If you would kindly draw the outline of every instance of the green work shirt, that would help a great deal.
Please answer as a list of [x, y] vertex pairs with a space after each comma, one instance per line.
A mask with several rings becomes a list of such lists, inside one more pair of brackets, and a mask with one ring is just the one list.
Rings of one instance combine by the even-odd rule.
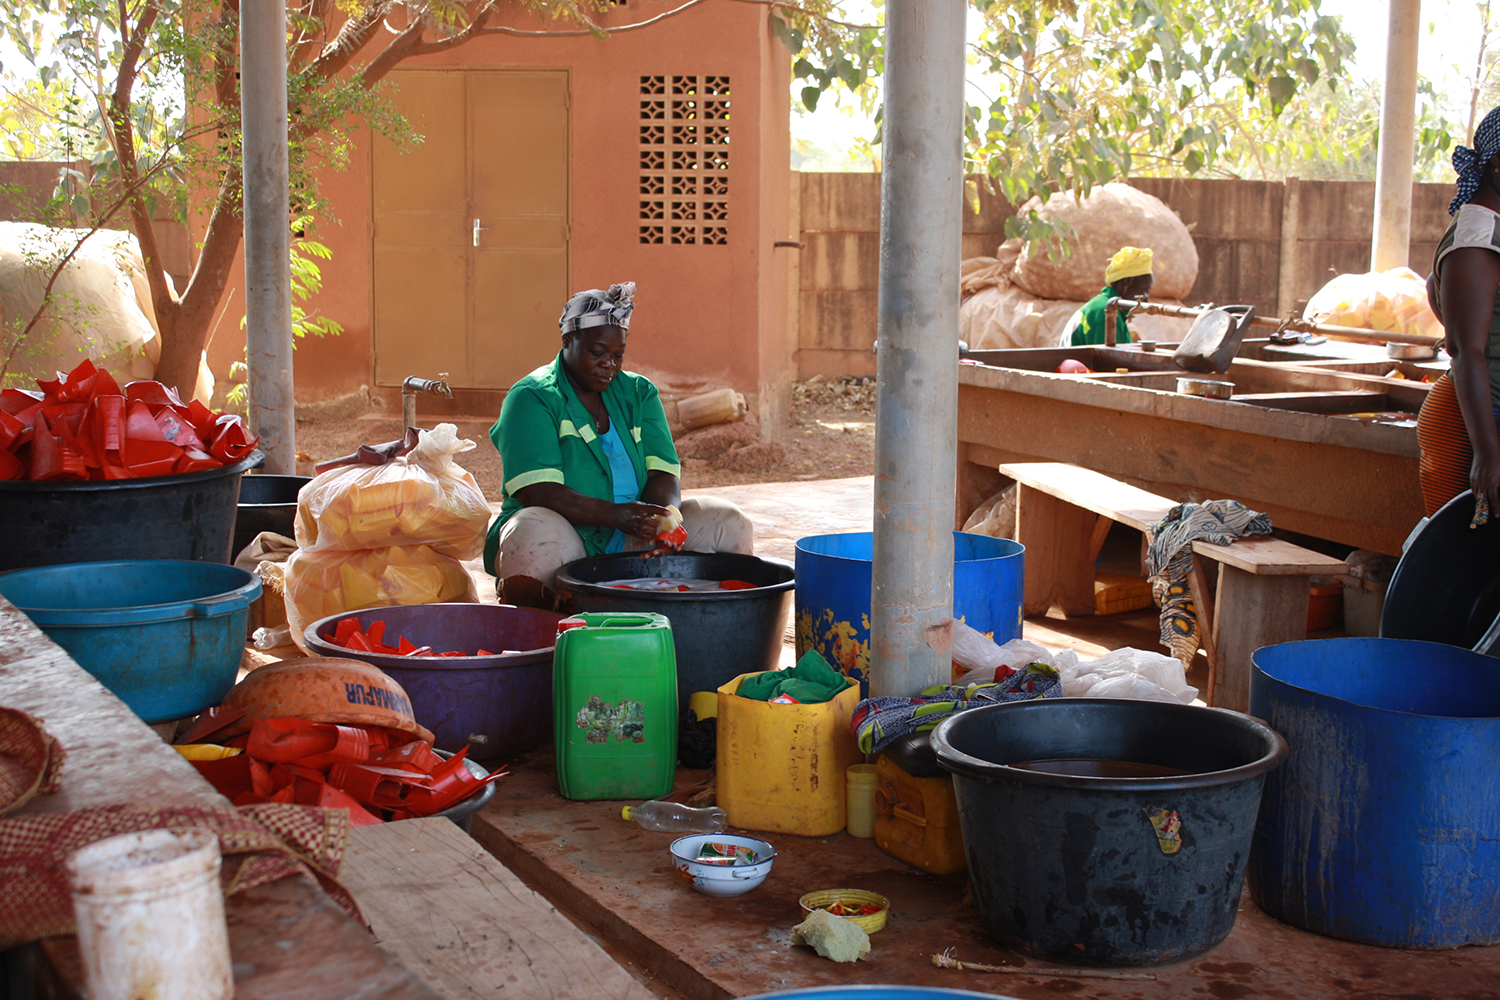
[[[1102, 345], [1106, 341], [1105, 330], [1106, 307], [1109, 299], [1119, 294], [1109, 286], [1105, 286], [1101, 292], [1080, 308], [1081, 321], [1072, 334], [1071, 346]], [[1125, 310], [1121, 309], [1116, 312], [1117, 332], [1116, 343], [1130, 343], [1131, 339], [1124, 315]]]
[[[568, 382], [560, 354], [552, 364], [539, 368], [515, 383], [505, 397], [499, 417], [489, 434], [502, 459], [504, 480], [502, 510], [490, 528], [484, 554], [485, 569], [494, 574], [501, 526], [526, 505], [514, 494], [537, 483], [558, 482], [579, 493], [614, 503], [613, 481], [609, 463], [591, 417]], [[659, 471], [679, 477], [681, 469], [656, 386], [644, 376], [621, 371], [602, 395], [604, 405], [634, 467], [638, 482], [644, 487], [648, 472]], [[601, 526], [575, 526], [589, 555], [603, 554], [614, 529]]]

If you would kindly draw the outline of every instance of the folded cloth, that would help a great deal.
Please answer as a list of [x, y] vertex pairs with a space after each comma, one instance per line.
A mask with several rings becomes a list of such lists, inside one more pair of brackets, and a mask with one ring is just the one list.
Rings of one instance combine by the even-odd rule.
[[60, 742], [46, 732], [41, 721], [20, 710], [0, 707], [0, 816], [11, 812], [36, 796], [55, 792], [66, 753]]
[[887, 696], [866, 699], [857, 705], [850, 723], [862, 753], [877, 753], [902, 736], [935, 728], [943, 719], [968, 709], [1001, 703], [1063, 697], [1059, 672], [1047, 663], [1033, 662], [997, 683], [971, 685], [967, 687], [939, 685], [925, 689], [916, 696], [908, 698]]
[[768, 701], [786, 694], [800, 704], [818, 704], [832, 700], [849, 686], [845, 677], [833, 668], [817, 650], [809, 649], [791, 669], [764, 672], [745, 678], [736, 691], [737, 696], [760, 701]]
[[1242, 536], [1271, 534], [1272, 526], [1269, 515], [1251, 510], [1234, 500], [1210, 500], [1200, 504], [1178, 504], [1148, 531], [1147, 569], [1156, 602], [1161, 609], [1160, 640], [1185, 666], [1190, 665], [1201, 645], [1197, 618], [1186, 581], [1192, 570], [1192, 543], [1198, 539], [1225, 546]]
[[223, 858], [221, 881], [226, 895], [293, 875], [314, 876], [328, 894], [354, 918], [364, 923], [351, 896], [335, 881], [348, 841], [349, 815], [346, 810], [282, 804], [265, 804], [243, 807], [185, 807], [151, 808], [134, 803], [62, 813], [43, 814], [0, 820], [0, 918], [0, 951], [45, 937], [75, 933], [74, 915], [64, 867], [65, 859], [81, 847], [115, 835], [160, 828], [203, 828], [217, 833]]

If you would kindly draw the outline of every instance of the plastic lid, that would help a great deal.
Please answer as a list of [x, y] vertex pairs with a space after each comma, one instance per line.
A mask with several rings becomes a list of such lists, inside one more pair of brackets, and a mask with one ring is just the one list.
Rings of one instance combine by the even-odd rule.
[[583, 619], [575, 617], [570, 617], [561, 619], [557, 622], [556, 629], [557, 634], [576, 628], [587, 626], [587, 622]]
[[629, 821], [632, 817], [632, 807], [628, 806], [622, 807], [622, 819]]

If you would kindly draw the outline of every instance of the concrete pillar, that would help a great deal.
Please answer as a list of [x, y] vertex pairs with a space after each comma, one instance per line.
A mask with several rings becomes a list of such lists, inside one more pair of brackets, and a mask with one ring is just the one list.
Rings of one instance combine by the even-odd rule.
[[1295, 177], [1287, 177], [1283, 184], [1283, 201], [1280, 234], [1280, 251], [1278, 285], [1278, 315], [1284, 318], [1289, 316], [1295, 304], [1300, 275], [1299, 248], [1301, 211], [1300, 206], [1300, 180]]
[[288, 136], [285, 5], [279, 2], [254, 2], [241, 5], [240, 34], [244, 247], [246, 296], [248, 384], [250, 404], [249, 423], [267, 457], [265, 473], [295, 475], [295, 427], [292, 361], [288, 169]]
[[963, 167], [962, 144], [966, 0], [889, 0], [887, 7], [877, 380], [877, 424], [871, 632], [871, 695], [908, 695], [951, 676], [949, 628], [952, 612], [957, 413], [957, 344]]
[[1415, 153], [1415, 111], [1418, 44], [1420, 24], [1420, 0], [1390, 0], [1385, 74], [1382, 100], [1375, 196], [1374, 227], [1371, 254], [1371, 269], [1381, 271], [1408, 265], [1413, 162]]

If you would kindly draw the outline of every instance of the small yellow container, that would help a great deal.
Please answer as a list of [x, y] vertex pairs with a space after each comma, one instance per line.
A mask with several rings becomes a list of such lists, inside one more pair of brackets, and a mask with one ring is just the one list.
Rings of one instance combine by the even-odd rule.
[[844, 916], [868, 934], [873, 934], [885, 928], [890, 908], [890, 901], [882, 895], [865, 890], [853, 889], [829, 889], [807, 893], [798, 900], [804, 919], [817, 909], [827, 909], [837, 903], [858, 908], [870, 903], [881, 907], [877, 912], [863, 916]]
[[850, 728], [850, 719], [859, 700], [858, 682], [850, 679], [844, 691], [825, 704], [775, 704], [738, 697], [734, 692], [749, 674], [740, 675], [718, 688], [717, 755], [717, 804], [725, 809], [730, 827], [805, 836], [828, 836], [844, 830], [846, 823], [846, 769], [861, 759]]
[[873, 838], [875, 834], [876, 794], [880, 784], [880, 778], [875, 764], [854, 764], [846, 771], [847, 791], [847, 806], [846, 831], [852, 836], [858, 838]]

